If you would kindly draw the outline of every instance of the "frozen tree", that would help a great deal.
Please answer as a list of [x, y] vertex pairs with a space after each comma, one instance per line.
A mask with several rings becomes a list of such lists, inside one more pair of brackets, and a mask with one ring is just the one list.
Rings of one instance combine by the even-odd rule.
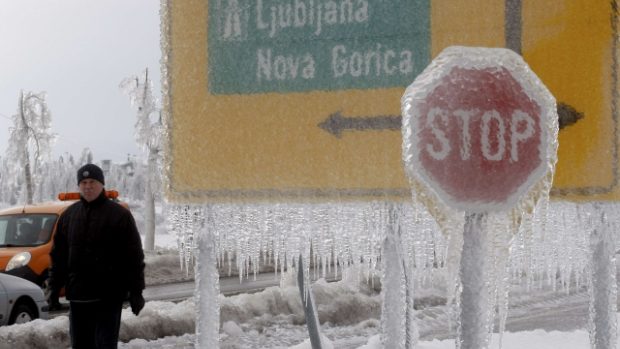
[[10, 163], [14, 165], [10, 169], [10, 173], [20, 179], [25, 187], [25, 198], [27, 203], [32, 204], [35, 192], [41, 181], [43, 163], [49, 159], [53, 142], [55, 138], [51, 131], [51, 115], [45, 100], [45, 92], [37, 93], [21, 91], [18, 102], [18, 113], [12, 116], [14, 126], [9, 129], [9, 142], [7, 150], [7, 157]]
[[55, 189], [54, 182], [55, 177], [54, 169], [57, 162], [47, 162], [41, 165], [41, 179], [36, 189], [35, 197], [37, 202], [48, 201], [54, 198], [54, 193]]
[[84, 148], [81, 153], [78, 162], [76, 163], [72, 154], [66, 153], [55, 160], [45, 165], [43, 169], [44, 177], [41, 188], [41, 197], [45, 200], [55, 200], [60, 192], [74, 192], [78, 191], [78, 185], [76, 181], [76, 175], [78, 168], [87, 163], [93, 163], [93, 154], [89, 148]]
[[81, 155], [78, 162], [78, 166], [84, 166], [82, 165], [93, 163], [93, 156], [92, 151], [88, 148], [84, 148], [82, 151]]
[[60, 156], [57, 162], [58, 176], [58, 191], [60, 192], [64, 191], [67, 192], [75, 190], [77, 185], [76, 181], [76, 177], [77, 169], [84, 164], [76, 164], [73, 155], [66, 153], [62, 156]]
[[6, 197], [7, 197], [6, 188], [7, 180], [7, 176], [8, 170], [6, 166], [6, 160], [0, 156], [0, 204], [7, 202]]
[[3, 205], [15, 205], [20, 197], [20, 187], [19, 183], [18, 178], [12, 175], [13, 169], [16, 166], [12, 166], [5, 156], [0, 163], [0, 201]]
[[108, 188], [117, 190], [121, 195], [126, 202], [128, 198], [131, 198], [130, 187], [131, 184], [130, 177], [131, 172], [126, 171], [125, 168], [126, 164], [117, 164], [113, 163], [110, 167], [106, 174], [106, 185]]
[[42, 197], [50, 200], [54, 200], [60, 192], [72, 192], [76, 190], [76, 176], [77, 166], [73, 161], [73, 157], [67, 153], [61, 156], [56, 160], [50, 163], [45, 166], [45, 174], [42, 189], [43, 193]]
[[106, 186], [112, 189], [117, 189], [125, 201], [141, 202], [144, 201], [144, 197], [145, 191], [147, 170], [145, 169], [146, 165], [138, 163], [134, 156], [128, 156], [128, 158], [125, 162], [117, 163], [112, 163], [106, 176]]
[[11, 203], [12, 190], [10, 188], [11, 183], [9, 176], [9, 169], [7, 159], [0, 157], [0, 207]]
[[147, 167], [146, 186], [144, 194], [145, 210], [145, 250], [154, 250], [155, 214], [155, 200], [159, 193], [161, 188], [160, 167], [161, 159], [161, 139], [162, 129], [161, 111], [157, 105], [157, 100], [153, 94], [152, 82], [149, 77], [147, 68], [141, 77], [134, 76], [125, 79], [121, 82], [120, 87], [130, 98], [131, 104], [137, 108], [136, 135], [136, 141], [144, 150], [147, 154]]

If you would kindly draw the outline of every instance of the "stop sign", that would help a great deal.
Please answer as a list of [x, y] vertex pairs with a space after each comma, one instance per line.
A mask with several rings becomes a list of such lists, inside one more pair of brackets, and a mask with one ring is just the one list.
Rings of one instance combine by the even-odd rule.
[[555, 166], [558, 124], [555, 99], [518, 54], [506, 49], [451, 47], [442, 52], [415, 80], [407, 89], [402, 101], [403, 113], [403, 156], [407, 174], [413, 180], [419, 182], [450, 207], [469, 212], [484, 212], [506, 210], [512, 207]]

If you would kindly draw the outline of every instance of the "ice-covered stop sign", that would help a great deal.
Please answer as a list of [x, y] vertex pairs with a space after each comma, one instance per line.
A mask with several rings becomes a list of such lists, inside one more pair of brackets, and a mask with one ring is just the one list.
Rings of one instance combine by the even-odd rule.
[[557, 113], [555, 99], [519, 55], [506, 49], [451, 47], [444, 50], [415, 80], [407, 89], [402, 99], [403, 117], [403, 156], [408, 177], [430, 190], [450, 207], [469, 212], [486, 212], [510, 209], [554, 167], [557, 147]]

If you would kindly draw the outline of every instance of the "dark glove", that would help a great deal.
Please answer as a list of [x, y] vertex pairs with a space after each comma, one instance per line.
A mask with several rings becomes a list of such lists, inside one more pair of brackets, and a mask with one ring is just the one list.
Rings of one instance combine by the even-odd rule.
[[50, 287], [48, 285], [45, 290], [46, 302], [47, 300], [49, 312], [50, 311], [60, 310], [63, 308], [62, 307], [59, 301], [59, 292], [54, 290]]
[[137, 316], [138, 316], [140, 312], [143, 308], [145, 304], [145, 301], [141, 293], [131, 293], [129, 299], [130, 306], [133, 313]]

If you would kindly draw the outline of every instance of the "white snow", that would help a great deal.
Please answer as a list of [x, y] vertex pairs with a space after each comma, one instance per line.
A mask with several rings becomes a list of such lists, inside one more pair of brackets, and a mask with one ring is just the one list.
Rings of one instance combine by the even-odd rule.
[[[589, 347], [589, 338], [586, 326], [589, 317], [587, 283], [580, 277], [560, 277], [561, 287], [538, 278], [522, 276], [524, 282], [516, 284], [512, 281], [507, 331], [502, 336], [502, 348], [546, 349], [550, 348], [583, 349]], [[310, 349], [299, 292], [292, 275], [285, 274], [279, 287], [270, 287], [260, 292], [219, 298], [220, 312], [219, 344], [221, 349], [246, 348], [283, 348]], [[342, 281], [329, 283], [321, 279], [314, 283], [312, 287], [320, 319], [325, 348], [352, 349], [382, 349], [380, 338], [382, 301], [380, 292], [381, 284], [377, 270], [374, 275], [350, 269]], [[193, 348], [196, 340], [196, 304], [192, 298], [178, 303], [149, 300], [140, 316], [136, 317], [127, 309], [123, 311], [119, 348]], [[416, 284], [416, 308], [415, 315], [421, 337], [416, 349], [436, 349], [455, 348], [454, 329], [448, 328], [450, 313], [445, 304], [449, 277], [436, 272], [432, 278], [416, 280], [427, 284]], [[69, 343], [67, 315], [48, 320], [36, 320], [28, 324], [0, 327], [0, 348], [67, 348]], [[186, 273], [179, 268], [179, 256], [163, 248], [147, 254], [147, 268], [151, 268], [152, 282], [157, 283], [176, 278], [187, 278]], [[584, 263], [582, 250], [587, 244], [587, 239], [578, 240], [578, 236], [561, 235], [554, 229], [548, 229], [545, 239], [561, 242], [560, 255], [572, 255], [572, 272], [580, 272], [576, 266]], [[540, 247], [540, 252], [531, 251], [530, 263], [565, 270], [565, 265], [542, 258], [551, 253], [542, 248], [548, 243], [535, 237], [530, 237]], [[490, 348], [498, 348], [500, 339], [495, 333], [491, 339]], [[173, 239], [163, 240], [159, 234], [156, 241], [168, 241], [168, 248], [174, 247]], [[517, 235], [515, 247], [522, 249], [521, 238]], [[512, 257], [519, 262], [523, 255], [517, 254]], [[575, 216], [574, 212], [563, 209], [565, 213]], [[583, 231], [581, 224], [573, 231]]]
[[[299, 291], [292, 281], [286, 281], [279, 287], [272, 287], [253, 294], [242, 294], [228, 297], [220, 296], [221, 313], [220, 344], [221, 349], [244, 348], [280, 348], [311, 349], [305, 327]], [[322, 332], [325, 337], [324, 349], [382, 349], [378, 335], [381, 327], [379, 319], [381, 297], [377, 289], [363, 278], [353, 276], [343, 281], [328, 283], [321, 279], [312, 285], [322, 322]], [[193, 348], [195, 337], [195, 304], [192, 298], [179, 303], [152, 301], [147, 303], [142, 313], [137, 318], [127, 308], [122, 312], [121, 342], [118, 348]], [[26, 324], [9, 326], [0, 328], [0, 349], [53, 348], [67, 348], [69, 344], [67, 315], [48, 320], [36, 320]], [[536, 330], [504, 334], [502, 342], [505, 349], [527, 348], [532, 349], [583, 349], [589, 346], [588, 332], [583, 328], [576, 328], [567, 332]], [[433, 312], [418, 311], [418, 320], [421, 324], [423, 340], [418, 343], [417, 349], [455, 349], [454, 339], [424, 339], [431, 333], [428, 329], [445, 320], [440, 314], [446, 311], [445, 306], [429, 306]], [[548, 313], [554, 313], [554, 307], [561, 307], [563, 291], [550, 299], [546, 294], [544, 305]], [[532, 324], [553, 327], [550, 321], [564, 321], [561, 314], [546, 322]], [[494, 334], [490, 348], [498, 348], [499, 336]], [[427, 297], [442, 292], [436, 289], [428, 289]], [[522, 291], [519, 298], [526, 297], [529, 293]]]

